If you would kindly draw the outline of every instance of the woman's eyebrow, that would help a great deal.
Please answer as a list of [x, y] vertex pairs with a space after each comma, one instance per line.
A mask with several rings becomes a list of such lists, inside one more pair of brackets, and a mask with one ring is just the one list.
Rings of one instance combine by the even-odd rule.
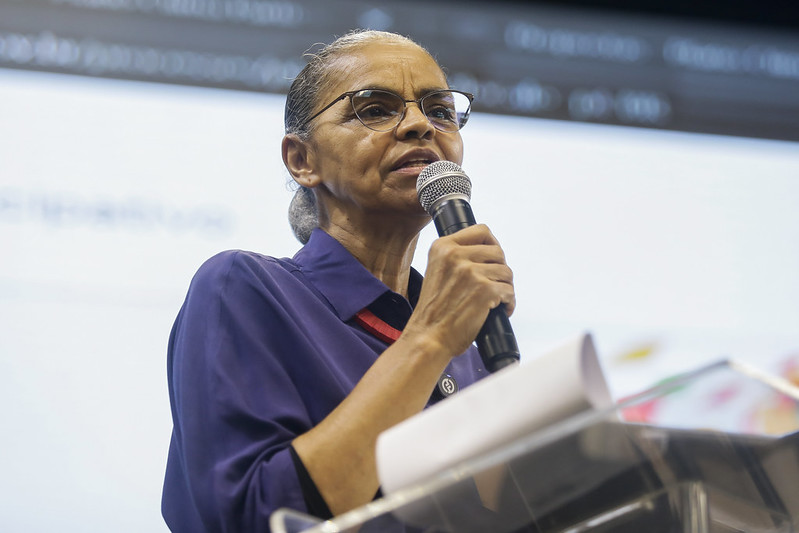
[[[451, 89], [448, 87], [433, 86], [435, 87], [427, 87], [419, 89], [415, 92], [417, 99], [432, 92]], [[381, 90], [393, 93], [402, 96], [399, 91], [393, 88], [388, 87], [380, 84], [375, 84], [371, 85], [365, 86], [363, 88], [357, 90], [367, 90], [371, 89], [376, 90]]]

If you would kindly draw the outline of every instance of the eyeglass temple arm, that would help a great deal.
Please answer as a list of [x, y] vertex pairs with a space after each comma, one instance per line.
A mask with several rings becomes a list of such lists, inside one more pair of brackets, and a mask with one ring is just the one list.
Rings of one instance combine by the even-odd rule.
[[308, 123], [315, 118], [338, 102], [354, 94], [354, 92], [346, 92], [331, 102], [307, 120], [306, 123]]

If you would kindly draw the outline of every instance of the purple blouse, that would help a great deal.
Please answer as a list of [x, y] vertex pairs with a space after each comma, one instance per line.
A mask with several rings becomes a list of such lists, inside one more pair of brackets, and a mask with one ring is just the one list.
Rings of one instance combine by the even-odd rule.
[[[387, 345], [356, 324], [352, 317], [366, 306], [385, 321], [401, 330], [412, 310], [412, 303], [390, 290], [359, 263], [339, 242], [321, 230], [315, 230], [309, 242], [291, 259], [278, 259], [246, 251], [227, 251], [210, 258], [195, 275], [171, 333], [168, 350], [168, 384], [174, 427], [170, 444], [162, 501], [162, 513], [172, 532], [269, 531], [268, 518], [280, 506], [308, 512], [298, 473], [291, 455], [290, 442], [322, 421], [349, 393]], [[464, 388], [487, 374], [474, 345], [463, 355], [452, 360], [447, 371]], [[421, 285], [421, 276], [413, 270], [408, 292], [414, 303]]]

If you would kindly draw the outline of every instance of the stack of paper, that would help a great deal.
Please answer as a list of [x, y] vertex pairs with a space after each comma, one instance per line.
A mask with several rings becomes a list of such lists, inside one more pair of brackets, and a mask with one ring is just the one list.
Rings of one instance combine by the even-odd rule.
[[466, 460], [475, 458], [546, 426], [588, 409], [603, 409], [612, 405], [612, 400], [604, 379], [590, 334], [583, 334], [574, 340], [534, 360], [503, 369], [381, 434], [377, 443], [377, 467], [384, 495], [423, 481]]

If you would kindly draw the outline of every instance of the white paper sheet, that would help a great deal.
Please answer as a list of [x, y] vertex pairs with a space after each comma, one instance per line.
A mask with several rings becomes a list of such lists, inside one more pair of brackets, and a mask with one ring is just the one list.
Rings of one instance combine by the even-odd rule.
[[586, 333], [532, 361], [503, 369], [440, 403], [382, 433], [378, 439], [376, 453], [378, 472], [384, 495], [420, 482], [461, 462], [475, 457], [553, 423], [588, 409], [601, 409], [613, 405], [590, 334]]

